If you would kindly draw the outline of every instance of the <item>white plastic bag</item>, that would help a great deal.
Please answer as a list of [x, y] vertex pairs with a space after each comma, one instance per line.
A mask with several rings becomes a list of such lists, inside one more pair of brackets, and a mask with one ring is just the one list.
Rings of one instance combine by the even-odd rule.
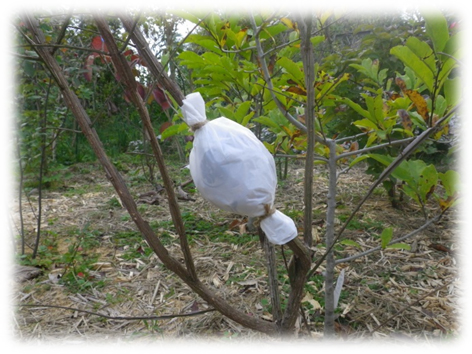
[[275, 165], [273, 157], [265, 147], [250, 130], [226, 118], [222, 117], [210, 121], [206, 121], [205, 104], [199, 92], [186, 96], [181, 107], [185, 122], [195, 131], [193, 146], [190, 156], [190, 169], [193, 180], [198, 190], [204, 198], [223, 210], [252, 217], [261, 217], [261, 227], [271, 243], [278, 244], [284, 244], [297, 237], [297, 231], [293, 220], [277, 210], [273, 209], [277, 181]]

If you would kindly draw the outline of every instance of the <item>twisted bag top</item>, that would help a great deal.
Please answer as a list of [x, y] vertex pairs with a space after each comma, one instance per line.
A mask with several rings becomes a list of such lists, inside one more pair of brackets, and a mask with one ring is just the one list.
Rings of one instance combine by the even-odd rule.
[[252, 217], [260, 217], [260, 225], [270, 242], [277, 244], [284, 244], [298, 236], [294, 221], [273, 207], [277, 182], [275, 164], [273, 157], [265, 147], [250, 130], [226, 118], [222, 117], [210, 121], [206, 121], [205, 104], [199, 92], [187, 95], [181, 108], [185, 121], [195, 132], [195, 136], [192, 150], [190, 154], [190, 169], [193, 180], [198, 190], [204, 198], [223, 210]]

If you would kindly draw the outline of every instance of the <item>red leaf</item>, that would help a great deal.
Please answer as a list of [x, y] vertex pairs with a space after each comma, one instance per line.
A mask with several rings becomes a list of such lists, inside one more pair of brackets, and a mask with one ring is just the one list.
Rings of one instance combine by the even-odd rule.
[[93, 49], [99, 50], [101, 51], [108, 52], [108, 50], [101, 36], [97, 36], [93, 38], [92, 41], [91, 45]]
[[145, 96], [145, 90], [143, 86], [144, 85], [138, 84], [137, 87], [138, 92], [142, 99], [144, 100]]
[[152, 94], [157, 103], [161, 106], [163, 110], [166, 110], [170, 108], [170, 104], [167, 97], [165, 93], [160, 87], [156, 87], [152, 92]]

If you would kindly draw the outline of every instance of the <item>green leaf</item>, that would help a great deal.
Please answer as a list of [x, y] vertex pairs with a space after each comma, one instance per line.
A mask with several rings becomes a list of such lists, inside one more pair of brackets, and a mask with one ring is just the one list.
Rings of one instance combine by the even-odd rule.
[[281, 131], [281, 129], [279, 125], [268, 117], [264, 116], [259, 116], [261, 117], [254, 118], [253, 121], [257, 122], [269, 127], [270, 128], [276, 133]]
[[166, 139], [170, 137], [180, 133], [189, 129], [186, 123], [179, 123], [181, 124], [177, 124], [171, 125], [161, 133], [161, 139]]
[[370, 157], [368, 156], [370, 155], [363, 155], [356, 157], [349, 165], [349, 167], [351, 167], [360, 162]]
[[265, 141], [263, 141], [264, 146], [266, 147], [271, 154], [274, 154], [275, 153], [275, 149], [274, 145], [271, 144]]
[[345, 239], [339, 242], [342, 244], [348, 246], [352, 246], [357, 248], [361, 248], [361, 245], [355, 241], [347, 239]]
[[253, 111], [252, 110], [249, 114], [244, 117], [240, 123], [241, 125], [246, 127], [249, 122], [254, 115], [256, 113]]
[[381, 245], [382, 249], [385, 249], [391, 240], [393, 235], [393, 228], [389, 227], [390, 228], [385, 228], [380, 236], [381, 241]]
[[290, 59], [286, 57], [281, 57], [277, 62], [277, 64], [284, 68], [289, 75], [298, 83], [304, 86], [304, 74], [301, 69], [302, 68]]
[[242, 103], [241, 103], [237, 109], [234, 113], [234, 117], [237, 122], [240, 123], [241, 123], [244, 118], [245, 118], [250, 107], [252, 102], [250, 101], [246, 101]]
[[189, 68], [197, 68], [201, 67], [205, 65], [205, 63], [202, 57], [191, 51], [184, 51], [177, 57], [181, 60], [180, 64], [183, 65], [187, 66]]
[[422, 14], [425, 20], [426, 33], [430, 38], [432, 40], [434, 49], [436, 53], [442, 52], [449, 38], [448, 26], [445, 18], [441, 12], [437, 11], [431, 11]]
[[434, 75], [430, 68], [409, 48], [405, 46], [396, 46], [391, 49], [390, 53], [400, 59], [405, 65], [413, 70], [418, 78], [421, 79], [431, 93], [433, 91]]
[[426, 43], [415, 37], [409, 37], [405, 44], [422, 62], [426, 64], [433, 73], [436, 69], [435, 57], [433, 51], [430, 46]]
[[[411, 178], [411, 176], [407, 166], [405, 164], [406, 161], [404, 161], [392, 172], [392, 176], [403, 181], [409, 181]], [[386, 166], [388, 166], [394, 161], [393, 157], [385, 155], [375, 154], [369, 154], [368, 156], [372, 158]]]
[[359, 114], [365, 118], [370, 119], [371, 117], [368, 111], [364, 109], [358, 104], [347, 98], [342, 98], [340, 101], [346, 104], [353, 109]]
[[379, 129], [377, 125], [375, 123], [368, 119], [361, 119], [363, 120], [354, 121], [353, 124], [359, 127], [364, 128], [372, 129], [377, 130]]
[[452, 170], [449, 170], [444, 173], [439, 173], [438, 176], [445, 190], [447, 196], [454, 196], [458, 191], [458, 187], [459, 175], [456, 171]]
[[437, 184], [438, 178], [438, 174], [434, 165], [431, 164], [423, 169], [420, 174], [419, 179], [417, 184], [418, 188], [418, 193], [424, 203], [432, 193]]
[[323, 42], [325, 40], [325, 36], [315, 36], [310, 39], [312, 43], [313, 47], [315, 47], [319, 44]]
[[222, 115], [223, 116], [229, 119], [234, 120], [235, 120], [235, 117], [234, 112], [229, 109], [225, 107], [218, 107], [218, 109]]
[[448, 107], [454, 107], [460, 100], [460, 92], [459, 85], [460, 79], [461, 78], [457, 77], [453, 79], [449, 79], [445, 80], [444, 85], [444, 92]]

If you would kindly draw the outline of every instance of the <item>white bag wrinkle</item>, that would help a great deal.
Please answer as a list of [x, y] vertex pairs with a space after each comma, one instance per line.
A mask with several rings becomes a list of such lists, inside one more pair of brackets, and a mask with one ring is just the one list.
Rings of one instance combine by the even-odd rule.
[[[221, 209], [229, 212], [252, 217], [263, 217], [266, 213], [265, 205], [273, 208], [277, 183], [275, 163], [273, 157], [265, 147], [250, 130], [224, 117], [221, 117], [210, 121], [198, 128], [195, 132], [193, 147], [190, 156], [189, 168], [195, 185], [204, 198]], [[292, 219], [277, 210], [273, 214], [262, 219], [261, 226], [270, 242], [277, 244], [285, 244], [297, 236], [297, 230]], [[205, 104], [200, 94], [196, 92], [186, 96], [181, 107], [185, 122], [191, 127], [206, 121]]]

